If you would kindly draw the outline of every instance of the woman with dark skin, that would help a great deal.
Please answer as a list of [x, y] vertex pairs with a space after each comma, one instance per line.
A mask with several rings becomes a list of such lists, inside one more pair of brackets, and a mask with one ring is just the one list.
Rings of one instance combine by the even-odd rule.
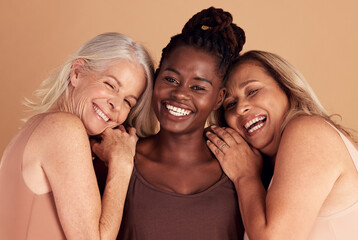
[[245, 41], [244, 31], [233, 23], [231, 14], [222, 10], [211, 7], [196, 14], [187, 22], [181, 33], [173, 37], [168, 45], [163, 49], [161, 61], [156, 73], [156, 77], [152, 100], [152, 106], [160, 125], [160, 131], [153, 136], [138, 140], [135, 161], [135, 165], [128, 191], [122, 223], [118, 239], [209, 239], [241, 239], [243, 235], [243, 229], [239, 213], [236, 194], [233, 184], [222, 171], [219, 164], [207, 146], [204, 131], [205, 124], [211, 112], [220, 107], [225, 96], [225, 86], [226, 76], [233, 56], [240, 52]]

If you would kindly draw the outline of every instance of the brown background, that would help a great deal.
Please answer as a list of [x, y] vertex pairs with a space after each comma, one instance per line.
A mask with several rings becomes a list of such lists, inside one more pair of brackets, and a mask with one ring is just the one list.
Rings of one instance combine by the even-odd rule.
[[111, 0], [97, 1], [93, 0], [59, 1], [40, 0], [24, 1], [0, 0], [0, 74], [1, 80], [0, 98], [1, 116], [0, 135], [0, 153], [2, 153], [7, 143], [23, 123], [19, 120], [26, 115], [21, 102], [24, 96], [29, 97], [51, 70], [59, 65], [82, 44], [92, 37], [103, 32], [114, 31], [125, 33], [146, 46], [157, 63], [162, 49], [167, 43], [170, 37], [180, 31], [186, 21], [199, 10], [212, 6], [220, 7], [231, 12], [235, 22], [245, 29], [247, 36], [247, 42], [243, 51], [254, 49], [267, 50], [280, 54], [296, 66], [304, 74], [323, 104], [330, 113], [339, 113], [343, 117], [342, 124], [358, 130], [358, 113], [356, 105], [358, 98], [356, 92], [358, 84], [358, 13], [358, 4], [356, 0], [318, 0], [314, 1], [304, 0], [218, 0], [214, 1], [194, 0], [141, 0]]

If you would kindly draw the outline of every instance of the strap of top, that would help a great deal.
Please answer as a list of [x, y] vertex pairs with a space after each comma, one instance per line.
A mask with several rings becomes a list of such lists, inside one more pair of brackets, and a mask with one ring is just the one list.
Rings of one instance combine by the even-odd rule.
[[327, 122], [329, 124], [338, 132], [346, 146], [353, 161], [358, 172], [358, 151], [350, 140], [340, 131], [334, 126], [331, 123]]

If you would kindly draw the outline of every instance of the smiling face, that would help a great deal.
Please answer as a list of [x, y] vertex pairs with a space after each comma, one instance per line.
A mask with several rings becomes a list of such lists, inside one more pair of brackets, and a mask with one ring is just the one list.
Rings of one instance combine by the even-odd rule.
[[112, 128], [117, 126], [125, 121], [132, 107], [136, 104], [138, 99], [143, 92], [146, 85], [146, 80], [144, 70], [139, 66], [128, 61], [123, 60], [115, 61], [100, 72], [93, 72], [83, 71], [84, 67], [84, 60], [78, 59], [73, 65], [73, 69], [71, 73], [71, 86], [73, 87], [72, 102], [75, 114], [80, 117], [89, 135], [95, 135], [99, 134], [109, 127]]
[[170, 52], [169, 56], [163, 61], [160, 70], [156, 79], [153, 95], [153, 107], [159, 121], [162, 129], [178, 133], [184, 133], [198, 130], [202, 131], [204, 127], [206, 120], [211, 111], [219, 107], [225, 94], [225, 90], [222, 86], [222, 81], [217, 71], [217, 58], [206, 52], [190, 46], [178, 46]]
[[272, 156], [276, 154], [281, 136], [280, 128], [284, 117], [289, 108], [289, 102], [287, 97], [283, 90], [279, 87], [278, 83], [272, 78], [258, 62], [250, 61], [241, 64], [233, 68], [230, 74], [227, 86], [227, 96], [223, 104], [225, 111], [225, 118], [229, 126], [238, 131], [243, 138], [252, 146], [268, 156]]

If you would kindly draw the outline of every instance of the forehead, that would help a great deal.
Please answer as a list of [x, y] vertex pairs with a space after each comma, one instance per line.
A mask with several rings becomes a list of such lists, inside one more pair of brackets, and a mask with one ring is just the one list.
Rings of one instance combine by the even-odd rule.
[[169, 66], [174, 67], [180, 68], [184, 70], [201, 70], [206, 72], [210, 72], [212, 74], [217, 74], [218, 62], [218, 58], [214, 55], [209, 53], [204, 50], [192, 46], [184, 45], [180, 45], [180, 46], [173, 48], [166, 58], [163, 60], [162, 67], [164, 68]]
[[270, 76], [259, 62], [253, 61], [249, 61], [251, 62], [246, 62], [238, 64], [239, 65], [234, 66], [230, 72], [229, 77], [227, 84], [227, 87], [231, 87], [235, 86], [237, 87], [241, 84], [247, 81], [256, 80], [260, 80], [265, 78], [270, 77]]

